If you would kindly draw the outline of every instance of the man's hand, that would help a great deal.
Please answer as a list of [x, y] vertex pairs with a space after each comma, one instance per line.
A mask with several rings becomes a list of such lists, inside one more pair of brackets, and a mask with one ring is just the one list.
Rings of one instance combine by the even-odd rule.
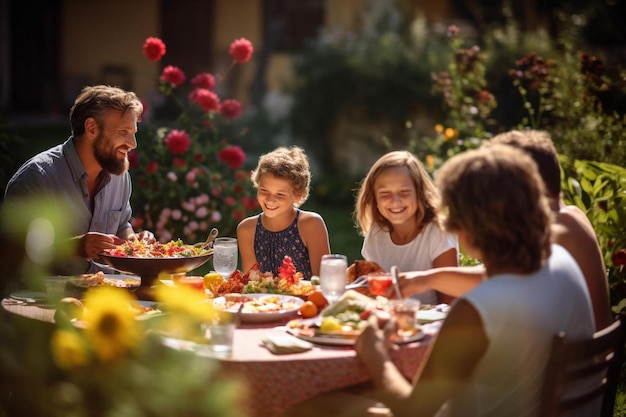
[[94, 259], [98, 259], [100, 253], [105, 249], [111, 249], [118, 245], [123, 243], [123, 240], [116, 236], [94, 232], [90, 232], [76, 238], [78, 241], [78, 255], [89, 260]]

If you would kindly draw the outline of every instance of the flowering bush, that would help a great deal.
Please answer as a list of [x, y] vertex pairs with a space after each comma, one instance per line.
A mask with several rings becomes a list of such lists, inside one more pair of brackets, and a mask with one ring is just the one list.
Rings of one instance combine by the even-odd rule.
[[[252, 212], [256, 210], [258, 206], [248, 172], [243, 168], [247, 157], [242, 147], [226, 139], [226, 135], [233, 135], [239, 140], [245, 136], [247, 129], [235, 130], [232, 122], [243, 114], [243, 107], [237, 100], [229, 99], [222, 100], [214, 90], [217, 82], [222, 81], [223, 77], [204, 72], [196, 75], [190, 80], [191, 92], [181, 98], [181, 89], [188, 77], [181, 69], [173, 65], [166, 65], [160, 75], [158, 88], [160, 93], [173, 103], [179, 113], [174, 121], [158, 126], [145, 119], [140, 125], [138, 148], [130, 154], [130, 171], [135, 185], [131, 202], [134, 213], [133, 225], [137, 230], [150, 229], [162, 243], [177, 238], [188, 242], [201, 241], [212, 227], [217, 227], [223, 235], [233, 234], [237, 223]], [[253, 45], [247, 39], [238, 39], [231, 44], [229, 53], [233, 61], [231, 66], [248, 62], [253, 54]], [[150, 37], [143, 44], [143, 53], [149, 61], [159, 62], [166, 53], [166, 45], [160, 38]]]

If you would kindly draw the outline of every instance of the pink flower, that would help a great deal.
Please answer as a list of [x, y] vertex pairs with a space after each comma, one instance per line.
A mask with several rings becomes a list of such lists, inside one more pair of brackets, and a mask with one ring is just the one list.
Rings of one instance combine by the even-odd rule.
[[174, 172], [170, 171], [166, 176], [166, 178], [170, 180], [172, 182], [176, 182], [178, 178], [176, 174]]
[[166, 46], [163, 41], [159, 38], [155, 37], [150, 37], [145, 40], [143, 47], [143, 52], [147, 59], [151, 61], [157, 62], [165, 55], [166, 51]]
[[218, 155], [218, 159], [234, 169], [238, 169], [242, 166], [246, 159], [246, 155], [240, 146], [229, 146], [219, 151]]
[[185, 79], [185, 74], [180, 68], [170, 65], [164, 68], [159, 80], [169, 83], [173, 87], [178, 87], [183, 83]]
[[142, 112], [140, 116], [139, 117], [139, 121], [143, 121], [145, 118], [149, 109], [149, 105], [148, 102], [143, 99], [140, 99], [140, 100], [142, 104]]
[[204, 89], [213, 90], [215, 84], [215, 80], [214, 76], [208, 73], [203, 72], [195, 76], [191, 81], [192, 85], [197, 88], [202, 88]]
[[231, 43], [229, 52], [234, 61], [241, 63], [245, 63], [249, 61], [253, 53], [253, 47], [250, 41], [244, 38], [241, 38], [236, 40]]
[[218, 223], [220, 220], [221, 222], [222, 217], [221, 213], [216, 210], [211, 213], [211, 221], [214, 223]]
[[204, 111], [208, 112], [212, 112], [219, 111], [220, 106], [219, 97], [213, 92], [207, 89], [202, 88], [198, 88], [190, 93], [188, 97], [190, 101], [198, 104]]
[[186, 153], [191, 145], [191, 140], [185, 131], [181, 130], [173, 130], [165, 137], [165, 143], [170, 153], [174, 155]]
[[157, 172], [159, 167], [157, 162], [155, 161], [151, 161], [146, 165], [145, 170], [147, 174], [153, 174]]
[[182, 216], [182, 212], [178, 209], [176, 209], [172, 211], [171, 217], [176, 220], [179, 220]]
[[195, 213], [196, 217], [201, 218], [205, 217], [209, 214], [208, 209], [204, 206], [202, 206], [197, 209]]
[[226, 99], [221, 105], [220, 111], [223, 116], [228, 120], [233, 120], [241, 116], [243, 112], [241, 104], [236, 100], [230, 99]]
[[186, 182], [191, 183], [195, 181], [196, 175], [195, 171], [192, 170], [187, 173], [185, 177]]

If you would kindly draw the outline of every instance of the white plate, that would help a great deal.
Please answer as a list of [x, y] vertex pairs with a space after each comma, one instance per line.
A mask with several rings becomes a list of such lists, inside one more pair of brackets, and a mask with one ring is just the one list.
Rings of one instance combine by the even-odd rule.
[[[288, 329], [287, 332], [303, 340], [318, 344], [336, 346], [352, 346], [355, 344], [357, 337], [352, 336], [344, 336], [337, 334], [320, 334], [318, 333], [314, 336], [308, 336], [299, 334], [297, 329]], [[422, 339], [425, 335], [422, 330], [417, 330], [419, 331], [412, 336], [396, 340], [395, 343], [400, 344], [404, 344], [414, 342]]]
[[428, 323], [436, 321], [444, 320], [447, 314], [448, 313], [440, 311], [433, 309], [428, 310], [420, 310], [417, 315], [419, 323]]
[[[253, 299], [264, 299], [268, 297], [278, 297], [281, 303], [292, 305], [292, 308], [283, 309], [278, 311], [266, 312], [247, 312], [242, 310], [239, 317], [242, 322], [251, 323], [263, 323], [279, 321], [295, 315], [304, 301], [300, 298], [292, 296], [273, 294], [242, 294], [243, 297], [247, 297]], [[235, 313], [239, 310], [240, 302], [231, 306], [227, 306], [225, 297], [218, 297], [213, 300], [214, 307], [218, 308], [218, 309]]]

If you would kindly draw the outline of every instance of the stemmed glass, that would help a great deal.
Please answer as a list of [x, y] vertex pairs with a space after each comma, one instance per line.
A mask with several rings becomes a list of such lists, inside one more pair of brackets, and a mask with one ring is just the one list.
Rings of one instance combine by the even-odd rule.
[[214, 270], [222, 276], [226, 281], [232, 272], [233, 272], [237, 269], [238, 257], [238, 244], [236, 238], [226, 237], [220, 237], [215, 239], [213, 246], [213, 264]]
[[320, 287], [323, 294], [330, 304], [336, 302], [344, 292], [347, 281], [347, 258], [345, 255], [335, 254], [322, 255], [320, 270]]

